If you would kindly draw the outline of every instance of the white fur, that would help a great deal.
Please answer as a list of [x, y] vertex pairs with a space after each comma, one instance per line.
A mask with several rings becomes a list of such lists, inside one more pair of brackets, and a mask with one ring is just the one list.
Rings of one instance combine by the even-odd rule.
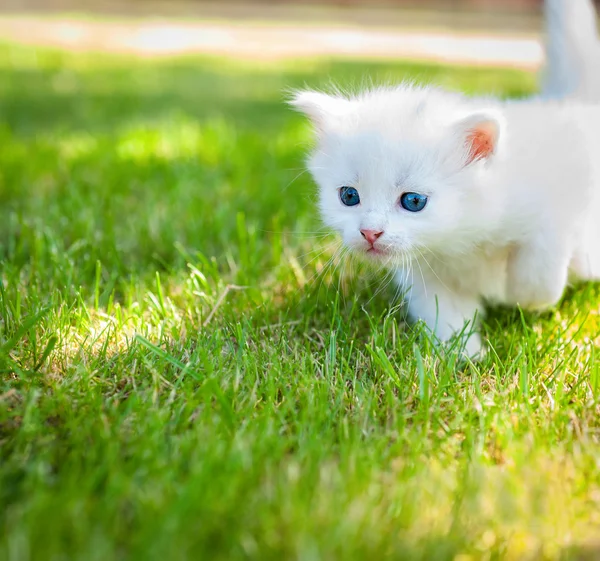
[[[600, 107], [580, 103], [600, 100], [600, 45], [591, 0], [546, 0], [547, 58], [541, 98], [517, 102], [470, 99], [436, 89], [407, 86], [377, 89], [352, 98], [300, 91], [291, 104], [309, 116], [317, 131], [318, 145], [308, 165], [320, 189], [320, 210], [325, 223], [340, 233], [348, 247], [382, 265], [396, 269], [396, 282], [406, 290], [409, 312], [414, 319], [421, 319], [442, 342], [466, 328], [466, 352], [473, 357], [484, 350], [479, 335], [469, 330], [481, 316], [485, 302], [513, 305], [541, 310], [558, 302], [569, 280], [600, 279]], [[495, 148], [489, 157], [470, 163], [468, 134], [474, 127], [489, 131]], [[398, 204], [401, 193], [415, 191], [429, 196], [425, 210], [411, 214]], [[339, 187], [356, 186], [362, 201], [357, 207], [344, 207], [339, 199]], [[376, 243], [385, 255], [365, 254], [370, 245], [361, 236], [360, 229], [385, 231]]]
[[596, 101], [600, 99], [600, 40], [598, 33], [595, 9], [591, 0], [545, 0], [545, 12], [547, 32], [546, 49], [547, 61], [542, 83], [542, 95], [549, 98], [561, 99], [567, 96], [572, 96], [578, 99]]
[[[317, 121], [318, 143], [308, 165], [320, 189], [320, 210], [325, 223], [339, 232], [347, 246], [382, 265], [397, 269], [397, 281], [406, 288], [410, 316], [424, 321], [440, 340], [446, 340], [482, 314], [485, 301], [539, 309], [555, 304], [564, 292], [568, 276], [584, 279], [600, 278], [600, 107], [535, 100], [524, 102], [481, 101], [430, 88], [404, 86], [374, 90], [353, 98], [345, 99], [301, 92], [294, 104]], [[468, 132], [480, 124], [495, 131], [493, 152], [489, 157], [469, 163]], [[403, 192], [417, 192], [430, 197], [423, 212], [408, 213], [398, 203]], [[385, 232], [375, 244], [386, 254], [373, 256], [365, 252], [370, 246], [360, 234], [361, 228]], [[362, 203], [348, 208], [340, 202], [339, 189], [345, 185], [358, 189]], [[476, 355], [483, 349], [476, 333], [467, 340], [467, 354]], [[410, 279], [406, 270], [409, 260], [413, 272]]]

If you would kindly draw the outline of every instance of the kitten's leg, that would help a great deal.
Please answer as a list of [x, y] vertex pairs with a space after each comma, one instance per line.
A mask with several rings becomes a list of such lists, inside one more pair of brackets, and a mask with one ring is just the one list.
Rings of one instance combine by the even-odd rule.
[[574, 282], [581, 281], [596, 281], [600, 280], [600, 256], [598, 251], [591, 251], [587, 252], [579, 250], [574, 255], [569, 265], [569, 280]]
[[573, 282], [582, 281], [596, 281], [600, 280], [600, 224], [594, 220], [583, 233], [578, 241], [573, 255], [569, 265], [569, 280]]
[[507, 303], [518, 305], [524, 309], [541, 310], [555, 305], [561, 298], [567, 285], [570, 253], [564, 243], [552, 243], [554, 236], [549, 235], [545, 237], [541, 236], [537, 241], [516, 247], [511, 253], [508, 260], [507, 281]]
[[[471, 357], [480, 357], [486, 353], [479, 334], [472, 330], [482, 313], [482, 308], [479, 298], [472, 295], [458, 294], [446, 287], [441, 281], [430, 276], [423, 276], [423, 278], [415, 281], [413, 285], [408, 289], [406, 297], [409, 315], [414, 320], [422, 320], [441, 342], [445, 342], [464, 330], [465, 338], [465, 353]], [[469, 322], [470, 326], [464, 326]], [[398, 278], [399, 283], [403, 280]]]

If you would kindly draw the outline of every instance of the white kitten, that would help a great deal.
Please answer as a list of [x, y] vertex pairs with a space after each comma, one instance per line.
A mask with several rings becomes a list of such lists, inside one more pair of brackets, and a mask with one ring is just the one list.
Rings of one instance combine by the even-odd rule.
[[[292, 104], [311, 118], [317, 132], [318, 144], [308, 164], [319, 187], [320, 209], [325, 223], [339, 232], [347, 246], [377, 264], [397, 269], [397, 281], [406, 288], [409, 315], [424, 321], [440, 340], [446, 340], [481, 315], [485, 301], [541, 309], [558, 302], [570, 276], [581, 279], [600, 278], [600, 107], [532, 100], [527, 102], [482, 101], [435, 89], [405, 86], [377, 89], [352, 98], [309, 92], [298, 93]], [[473, 357], [483, 350], [478, 333], [466, 339], [466, 352]], [[406, 265], [409, 260], [414, 272], [409, 284]]]
[[[310, 168], [320, 187], [320, 205], [324, 221], [342, 234], [347, 245], [374, 261], [397, 269], [397, 281], [407, 289], [411, 316], [422, 319], [440, 339], [446, 340], [481, 313], [484, 300], [538, 309], [553, 305], [563, 293], [568, 278], [591, 279], [600, 277], [600, 227], [595, 218], [600, 209], [599, 108], [551, 103], [535, 100], [508, 103], [469, 99], [437, 90], [405, 87], [376, 90], [353, 99], [308, 92], [298, 94], [293, 104], [312, 118], [320, 142], [310, 161]], [[600, 47], [591, 0], [546, 0], [547, 55], [542, 98], [600, 100]], [[478, 334], [467, 339], [467, 353], [474, 356], [483, 350]]]

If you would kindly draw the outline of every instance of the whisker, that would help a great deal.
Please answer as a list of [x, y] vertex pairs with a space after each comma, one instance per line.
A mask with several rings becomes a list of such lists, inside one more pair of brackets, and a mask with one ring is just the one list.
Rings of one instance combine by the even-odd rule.
[[386, 269], [387, 272], [381, 284], [372, 296], [367, 302], [366, 305], [370, 304], [373, 300], [387, 288], [393, 280], [395, 271], [391, 268], [389, 268], [389, 264], [391, 261], [391, 256], [384, 264], [382, 268]]
[[[325, 275], [329, 267], [339, 251], [341, 245], [338, 241], [335, 245], [334, 243], [335, 248], [334, 252], [329, 258], [323, 267], [321, 271], [317, 271], [306, 280], [307, 284], [312, 282], [316, 278], [320, 275]], [[329, 246], [324, 249], [318, 254], [309, 261], [305, 266], [308, 266], [312, 263], [322, 255], [333, 248]]]
[[[324, 266], [322, 271], [320, 273], [316, 273], [320, 276], [320, 281], [317, 290], [317, 294], [319, 295], [322, 288], [325, 277], [332, 267], [338, 258], [339, 259], [348, 249], [339, 244], [337, 249]], [[308, 280], [311, 282], [315, 276]], [[334, 268], [331, 272], [333, 275]]]
[[287, 235], [289, 234], [301, 236], [307, 235], [307, 236], [311, 237], [315, 236], [324, 237], [332, 234], [324, 229], [315, 231], [294, 231], [290, 230], [286, 231], [278, 231], [263, 229], [256, 229], [262, 233], [282, 235]]
[[315, 255], [306, 263], [303, 263], [305, 267], [310, 265], [314, 261], [324, 253], [334, 248], [339, 247], [339, 242], [335, 241], [323, 247], [319, 246], [312, 249], [296, 257], [300, 260], [307, 256], [311, 255], [315, 252], [320, 249], [320, 251]]
[[443, 282], [429, 262], [421, 251], [417, 247], [417, 250], [425, 262], [425, 263], [437, 279], [446, 290], [450, 291], [450, 290], [447, 285]]
[[[417, 258], [416, 262], [420, 272], [426, 299], [428, 297], [427, 292], [427, 286], [426, 282], [424, 278], [423, 271], [420, 263], [418, 259]], [[418, 248], [417, 249], [417, 250], [423, 259], [425, 259]]]

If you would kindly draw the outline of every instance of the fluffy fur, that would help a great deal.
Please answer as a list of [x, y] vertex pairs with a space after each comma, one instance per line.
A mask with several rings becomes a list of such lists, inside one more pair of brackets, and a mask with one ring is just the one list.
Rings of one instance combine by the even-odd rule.
[[[600, 108], [539, 101], [513, 103], [483, 102], [434, 89], [404, 86], [375, 90], [351, 99], [307, 92], [298, 94], [293, 104], [312, 117], [318, 132], [318, 145], [308, 165], [320, 189], [320, 211], [326, 224], [341, 233], [346, 245], [374, 262], [398, 269], [397, 281], [406, 288], [410, 316], [424, 321], [440, 340], [446, 340], [480, 314], [486, 301], [538, 309], [553, 305], [562, 295], [569, 275], [582, 279], [600, 277], [600, 202], [600, 159], [592, 156], [600, 153]], [[428, 196], [427, 206], [420, 212], [408, 212], [398, 204], [402, 193], [415, 192]], [[357, 188], [362, 202], [349, 208], [340, 202], [339, 190], [343, 185]], [[481, 342], [476, 334], [467, 340], [468, 355], [480, 353]], [[366, 229], [384, 233], [372, 245], [360, 232]], [[488, 149], [481, 155], [473, 148], [483, 134]], [[407, 264], [419, 271], [408, 283]]]
[[[549, 63], [543, 98], [570, 97], [568, 103], [539, 99], [516, 102], [474, 99], [436, 89], [409, 85], [376, 89], [354, 97], [300, 91], [291, 103], [310, 118], [316, 130], [317, 144], [308, 165], [318, 185], [320, 211], [325, 223], [340, 233], [346, 245], [372, 262], [396, 270], [397, 283], [406, 290], [409, 313], [415, 320], [422, 320], [442, 342], [463, 331], [467, 355], [476, 356], [484, 349], [479, 335], [464, 325], [476, 325], [486, 302], [515, 305], [528, 309], [544, 309], [560, 300], [569, 279], [599, 279], [600, 271], [600, 107], [582, 104], [575, 99], [600, 98], [589, 65], [571, 66], [583, 56], [595, 57], [599, 49], [594, 27], [588, 26], [586, 40], [573, 25], [590, 7], [588, 0], [548, 0]], [[410, 213], [400, 205], [401, 196], [411, 191], [429, 197], [424, 210]], [[360, 195], [360, 205], [344, 206], [339, 198], [341, 187], [354, 187]]]
[[595, 9], [591, 0], [546, 0], [545, 5], [546, 29], [547, 27], [546, 54], [547, 61], [542, 83], [542, 93], [545, 97], [559, 99], [571, 96], [583, 100], [596, 101], [600, 100], [600, 40], [598, 34]]

